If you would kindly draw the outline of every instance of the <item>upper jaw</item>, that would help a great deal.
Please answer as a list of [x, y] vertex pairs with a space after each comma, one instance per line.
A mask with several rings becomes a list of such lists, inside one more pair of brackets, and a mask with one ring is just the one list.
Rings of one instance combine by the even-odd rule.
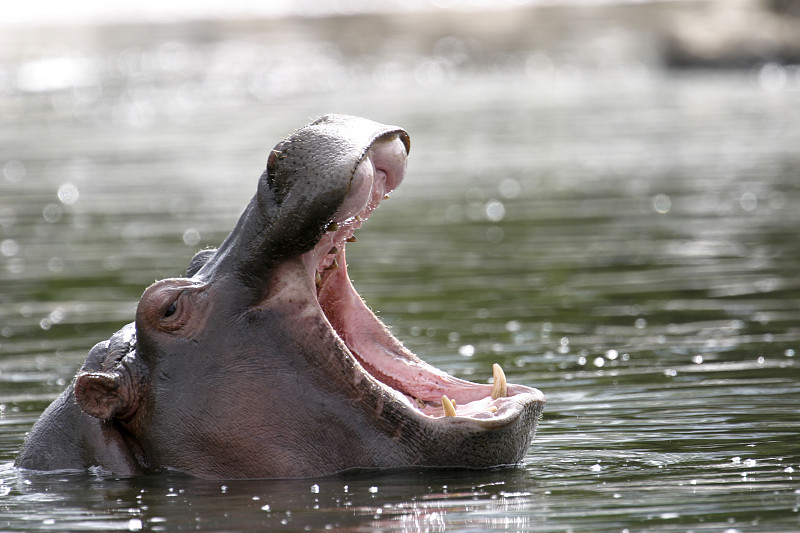
[[353, 237], [355, 232], [379, 205], [402, 181], [405, 173], [408, 150], [407, 138], [397, 132], [389, 132], [373, 142], [353, 171], [347, 193], [330, 219], [317, 244], [303, 256], [308, 272], [316, 278], [315, 272], [323, 275], [328, 268], [336, 264], [338, 251], [343, 250], [346, 242]]
[[402, 128], [377, 123], [363, 118], [340, 115], [326, 115], [301, 128], [271, 149], [266, 168], [258, 181], [257, 192], [241, 216], [236, 226], [214, 254], [194, 272], [194, 277], [205, 280], [232, 274], [249, 287], [260, 288], [260, 282], [270, 276], [280, 263], [312, 251], [332, 221], [347, 219], [362, 206], [349, 203], [353, 186], [360, 183], [357, 168], [368, 159], [373, 148], [389, 142], [395, 148], [379, 151], [391, 161], [381, 165], [393, 171], [385, 177], [386, 193], [398, 185], [405, 168], [405, 159], [410, 148], [409, 136]]

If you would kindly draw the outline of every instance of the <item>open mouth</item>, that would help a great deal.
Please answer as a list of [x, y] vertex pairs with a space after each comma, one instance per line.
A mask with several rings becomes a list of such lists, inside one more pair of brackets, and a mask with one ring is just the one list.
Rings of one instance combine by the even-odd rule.
[[493, 364], [493, 384], [479, 384], [456, 378], [424, 362], [405, 347], [369, 309], [354, 288], [347, 274], [345, 252], [346, 243], [355, 241], [355, 233], [372, 212], [402, 181], [406, 166], [407, 146], [396, 132], [380, 138], [373, 143], [355, 170], [348, 194], [325, 233], [314, 248], [303, 255], [305, 267], [316, 288], [318, 302], [331, 327], [343, 342], [364, 371], [380, 383], [384, 392], [420, 415], [432, 419], [474, 420], [484, 427], [503, 426], [515, 418], [532, 402], [545, 402], [542, 394], [536, 389], [507, 383], [502, 367]]

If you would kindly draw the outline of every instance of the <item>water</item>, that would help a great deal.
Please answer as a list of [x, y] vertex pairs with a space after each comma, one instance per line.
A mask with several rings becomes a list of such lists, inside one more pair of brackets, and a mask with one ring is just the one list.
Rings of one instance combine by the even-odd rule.
[[[354, 62], [344, 49], [305, 40], [291, 46], [239, 33], [212, 39], [201, 24], [153, 33], [99, 33], [100, 48], [18, 57], [0, 65], [0, 404], [0, 530], [84, 530], [589, 531], [795, 531], [800, 529], [800, 375], [796, 366], [800, 344], [800, 77], [797, 69], [769, 65], [749, 71], [663, 71], [650, 64], [567, 65], [541, 54], [522, 51], [499, 62], [478, 58], [467, 41], [440, 40], [436, 55], [374, 55]], [[155, 279], [179, 274], [197, 248], [220, 243], [251, 196], [268, 150], [280, 138], [317, 115], [335, 110], [407, 127], [413, 143], [406, 181], [359, 232], [359, 242], [348, 246], [349, 271], [360, 293], [412, 350], [451, 373], [479, 382], [490, 378], [492, 362], [502, 363], [509, 380], [542, 388], [549, 400], [535, 441], [519, 468], [482, 472], [454, 471], [354, 472], [326, 478], [277, 481], [202, 481], [174, 474], [120, 480], [101, 472], [35, 474], [15, 472], [11, 464], [25, 433], [47, 404], [67, 385], [89, 348], [131, 319], [141, 290]]]

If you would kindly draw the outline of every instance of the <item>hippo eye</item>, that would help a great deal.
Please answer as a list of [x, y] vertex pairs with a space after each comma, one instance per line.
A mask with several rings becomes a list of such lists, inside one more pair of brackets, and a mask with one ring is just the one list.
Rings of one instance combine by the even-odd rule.
[[166, 318], [172, 316], [177, 310], [176, 302], [173, 302], [166, 310], [164, 314], [165, 319]]
[[185, 325], [189, 317], [187, 311], [186, 303], [184, 299], [186, 291], [184, 290], [177, 294], [173, 293], [171, 303], [166, 298], [163, 302], [160, 312], [161, 315], [159, 327], [164, 330], [173, 332], [182, 329]]

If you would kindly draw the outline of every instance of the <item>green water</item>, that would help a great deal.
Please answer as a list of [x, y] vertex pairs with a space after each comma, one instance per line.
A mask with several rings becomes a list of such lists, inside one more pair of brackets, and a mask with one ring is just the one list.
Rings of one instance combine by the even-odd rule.
[[[800, 333], [800, 82], [791, 70], [780, 89], [760, 83], [759, 72], [581, 71], [581, 76], [539, 78], [526, 69], [448, 71], [444, 79], [421, 79], [400, 71], [389, 86], [365, 66], [326, 84], [269, 96], [223, 84], [246, 76], [216, 50], [185, 44], [109, 51], [96, 57], [93, 84], [43, 91], [5, 89], [0, 98], [0, 409], [0, 531], [30, 530], [541, 531], [795, 531], [800, 529], [800, 374], [797, 367]], [[333, 110], [405, 126], [413, 139], [407, 179], [348, 246], [349, 271], [359, 292], [410, 348], [431, 363], [467, 380], [486, 381], [494, 361], [502, 364], [510, 381], [539, 387], [549, 400], [535, 440], [520, 467], [487, 472], [441, 471], [358, 473], [309, 480], [208, 482], [172, 474], [119, 480], [101, 473], [20, 474], [10, 466], [26, 432], [47, 404], [67, 385], [89, 348], [132, 319], [138, 296], [152, 280], [179, 274], [197, 248], [220, 243], [253, 193], [268, 150], [277, 140], [319, 114]], [[146, 63], [159, 54], [183, 53], [206, 60], [205, 69], [183, 70]], [[243, 56], [244, 65], [256, 79], [259, 56]]]

